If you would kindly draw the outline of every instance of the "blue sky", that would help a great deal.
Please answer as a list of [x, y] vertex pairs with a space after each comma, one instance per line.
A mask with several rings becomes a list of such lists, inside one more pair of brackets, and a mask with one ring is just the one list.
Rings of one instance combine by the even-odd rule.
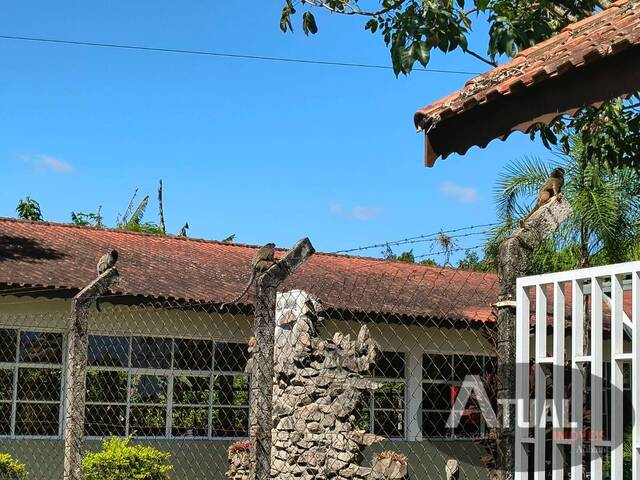
[[[136, 187], [154, 198], [159, 178], [165, 183], [165, 214], [170, 231], [176, 232], [186, 220], [191, 225], [190, 236], [219, 239], [235, 232], [238, 242], [259, 244], [271, 241], [287, 247], [303, 236], [309, 236], [319, 250], [333, 251], [495, 220], [492, 192], [495, 177], [508, 160], [527, 154], [551, 155], [538, 143], [532, 143], [526, 135], [514, 134], [506, 142], [494, 141], [485, 149], [472, 148], [464, 158], [453, 155], [432, 169], [423, 168], [423, 136], [413, 132], [412, 112], [462, 86], [469, 76], [419, 72], [396, 79], [391, 71], [265, 62], [0, 40], [3, 73], [0, 82], [0, 159], [5, 177], [0, 195], [0, 216], [13, 216], [18, 199], [28, 194], [40, 201], [46, 220], [69, 222], [70, 211], [93, 211], [102, 204], [107, 223], [113, 223]], [[388, 53], [381, 39], [362, 30], [363, 20], [318, 14], [320, 33], [314, 37], [279, 32], [280, 1], [272, 0], [170, 2], [163, 0], [112, 1], [108, 2], [3, 0], [2, 35], [16, 35], [348, 62], [389, 64]], [[429, 67], [483, 72], [486, 65], [470, 57], [435, 55]], [[152, 201], [146, 219], [156, 220], [157, 206]], [[485, 30], [479, 27], [474, 42], [483, 42]], [[424, 253], [425, 247], [416, 245], [415, 254]]]

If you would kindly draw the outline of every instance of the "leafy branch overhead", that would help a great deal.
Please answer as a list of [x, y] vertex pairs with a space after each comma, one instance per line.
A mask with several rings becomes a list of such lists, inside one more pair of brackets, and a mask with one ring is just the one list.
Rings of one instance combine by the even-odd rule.
[[[382, 0], [366, 2], [372, 8], [364, 9], [362, 0], [302, 0], [294, 6], [293, 0], [285, 0], [280, 26], [283, 31], [293, 31], [293, 18], [301, 18], [303, 32], [308, 35], [318, 32], [318, 25], [313, 13], [321, 11], [339, 15], [362, 17], [364, 29], [381, 37], [388, 48], [395, 74], [409, 74], [416, 65], [427, 66], [434, 50], [446, 53], [460, 51], [492, 66], [497, 65], [498, 59], [515, 56], [518, 52], [558, 33], [569, 24], [589, 16], [610, 5], [610, 0], [538, 0], [530, 1], [496, 0]], [[539, 136], [548, 149], [559, 144], [565, 156], [570, 153], [570, 141], [576, 133], [588, 158], [597, 158], [612, 167], [631, 166], [640, 170], [640, 97], [636, 94], [631, 100], [616, 99], [606, 102], [598, 108], [588, 107], [571, 117], [560, 117], [550, 125], [537, 125], [530, 131], [532, 138]], [[485, 52], [475, 52], [469, 46], [469, 39], [474, 27], [487, 32], [486, 36], [475, 36], [474, 41], [484, 41]]]
[[[364, 17], [364, 28], [374, 34], [379, 34], [389, 49], [395, 74], [409, 74], [417, 62], [424, 67], [429, 63], [432, 50], [436, 49], [446, 53], [457, 50], [467, 53], [490, 65], [496, 65], [496, 59], [501, 55], [514, 56], [518, 50], [529, 47], [551, 36], [570, 23], [586, 17], [609, 4], [607, 0], [571, 0], [559, 2], [554, 0], [541, 0], [529, 2], [516, 2], [508, 0], [382, 0], [373, 3], [372, 9], [362, 9], [360, 0], [301, 0], [297, 10], [293, 0], [285, 0], [279, 26], [284, 32], [293, 30], [293, 18], [301, 13], [302, 29], [306, 35], [318, 33], [318, 26], [312, 10], [321, 10], [341, 15], [351, 15]], [[486, 45], [486, 54], [479, 54], [469, 49], [468, 40], [476, 21], [489, 22], [489, 33]]]

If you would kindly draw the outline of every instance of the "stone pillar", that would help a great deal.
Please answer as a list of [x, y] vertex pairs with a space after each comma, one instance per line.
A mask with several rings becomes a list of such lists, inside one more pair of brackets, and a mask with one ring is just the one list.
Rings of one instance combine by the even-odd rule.
[[338, 333], [330, 340], [321, 339], [317, 334], [316, 326], [322, 307], [317, 299], [303, 291], [296, 290], [278, 295], [275, 342], [274, 421], [271, 475], [273, 479], [285, 480], [292, 479], [320, 480], [330, 478], [363, 480], [370, 478], [371, 468], [362, 466], [364, 448], [384, 439], [355, 429], [355, 410], [366, 392], [376, 389], [378, 385], [366, 377], [373, 367], [379, 351], [366, 326], [362, 327], [356, 340]]

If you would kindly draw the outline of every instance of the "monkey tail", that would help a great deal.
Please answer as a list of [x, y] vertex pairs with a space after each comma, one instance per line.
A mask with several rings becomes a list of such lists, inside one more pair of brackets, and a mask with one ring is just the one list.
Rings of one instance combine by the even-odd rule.
[[249, 281], [248, 281], [246, 286], [239, 296], [236, 297], [236, 298], [229, 302], [224, 303], [222, 306], [223, 308], [230, 304], [232, 304], [236, 303], [240, 300], [246, 295], [254, 281], [255, 277], [255, 270], [253, 270], [250, 277]]
[[96, 298], [95, 305], [96, 305], [96, 309], [98, 312], [102, 312], [100, 305], [100, 301], [99, 298]]

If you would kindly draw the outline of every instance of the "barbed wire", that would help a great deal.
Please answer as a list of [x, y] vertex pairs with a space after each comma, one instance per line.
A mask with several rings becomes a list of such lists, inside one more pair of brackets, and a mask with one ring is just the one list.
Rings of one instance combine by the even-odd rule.
[[403, 239], [390, 241], [342, 250], [330, 252], [335, 254], [348, 253], [367, 250], [375, 248], [383, 248], [389, 246], [395, 246], [420, 243], [432, 241], [437, 241], [437, 236], [444, 234], [452, 238], [461, 238], [474, 235], [491, 233], [491, 230], [458, 235], [448, 235], [472, 229], [492, 227], [499, 225], [499, 222], [494, 222], [490, 223], [474, 225], [447, 230], [442, 230], [413, 237], [408, 237]]

